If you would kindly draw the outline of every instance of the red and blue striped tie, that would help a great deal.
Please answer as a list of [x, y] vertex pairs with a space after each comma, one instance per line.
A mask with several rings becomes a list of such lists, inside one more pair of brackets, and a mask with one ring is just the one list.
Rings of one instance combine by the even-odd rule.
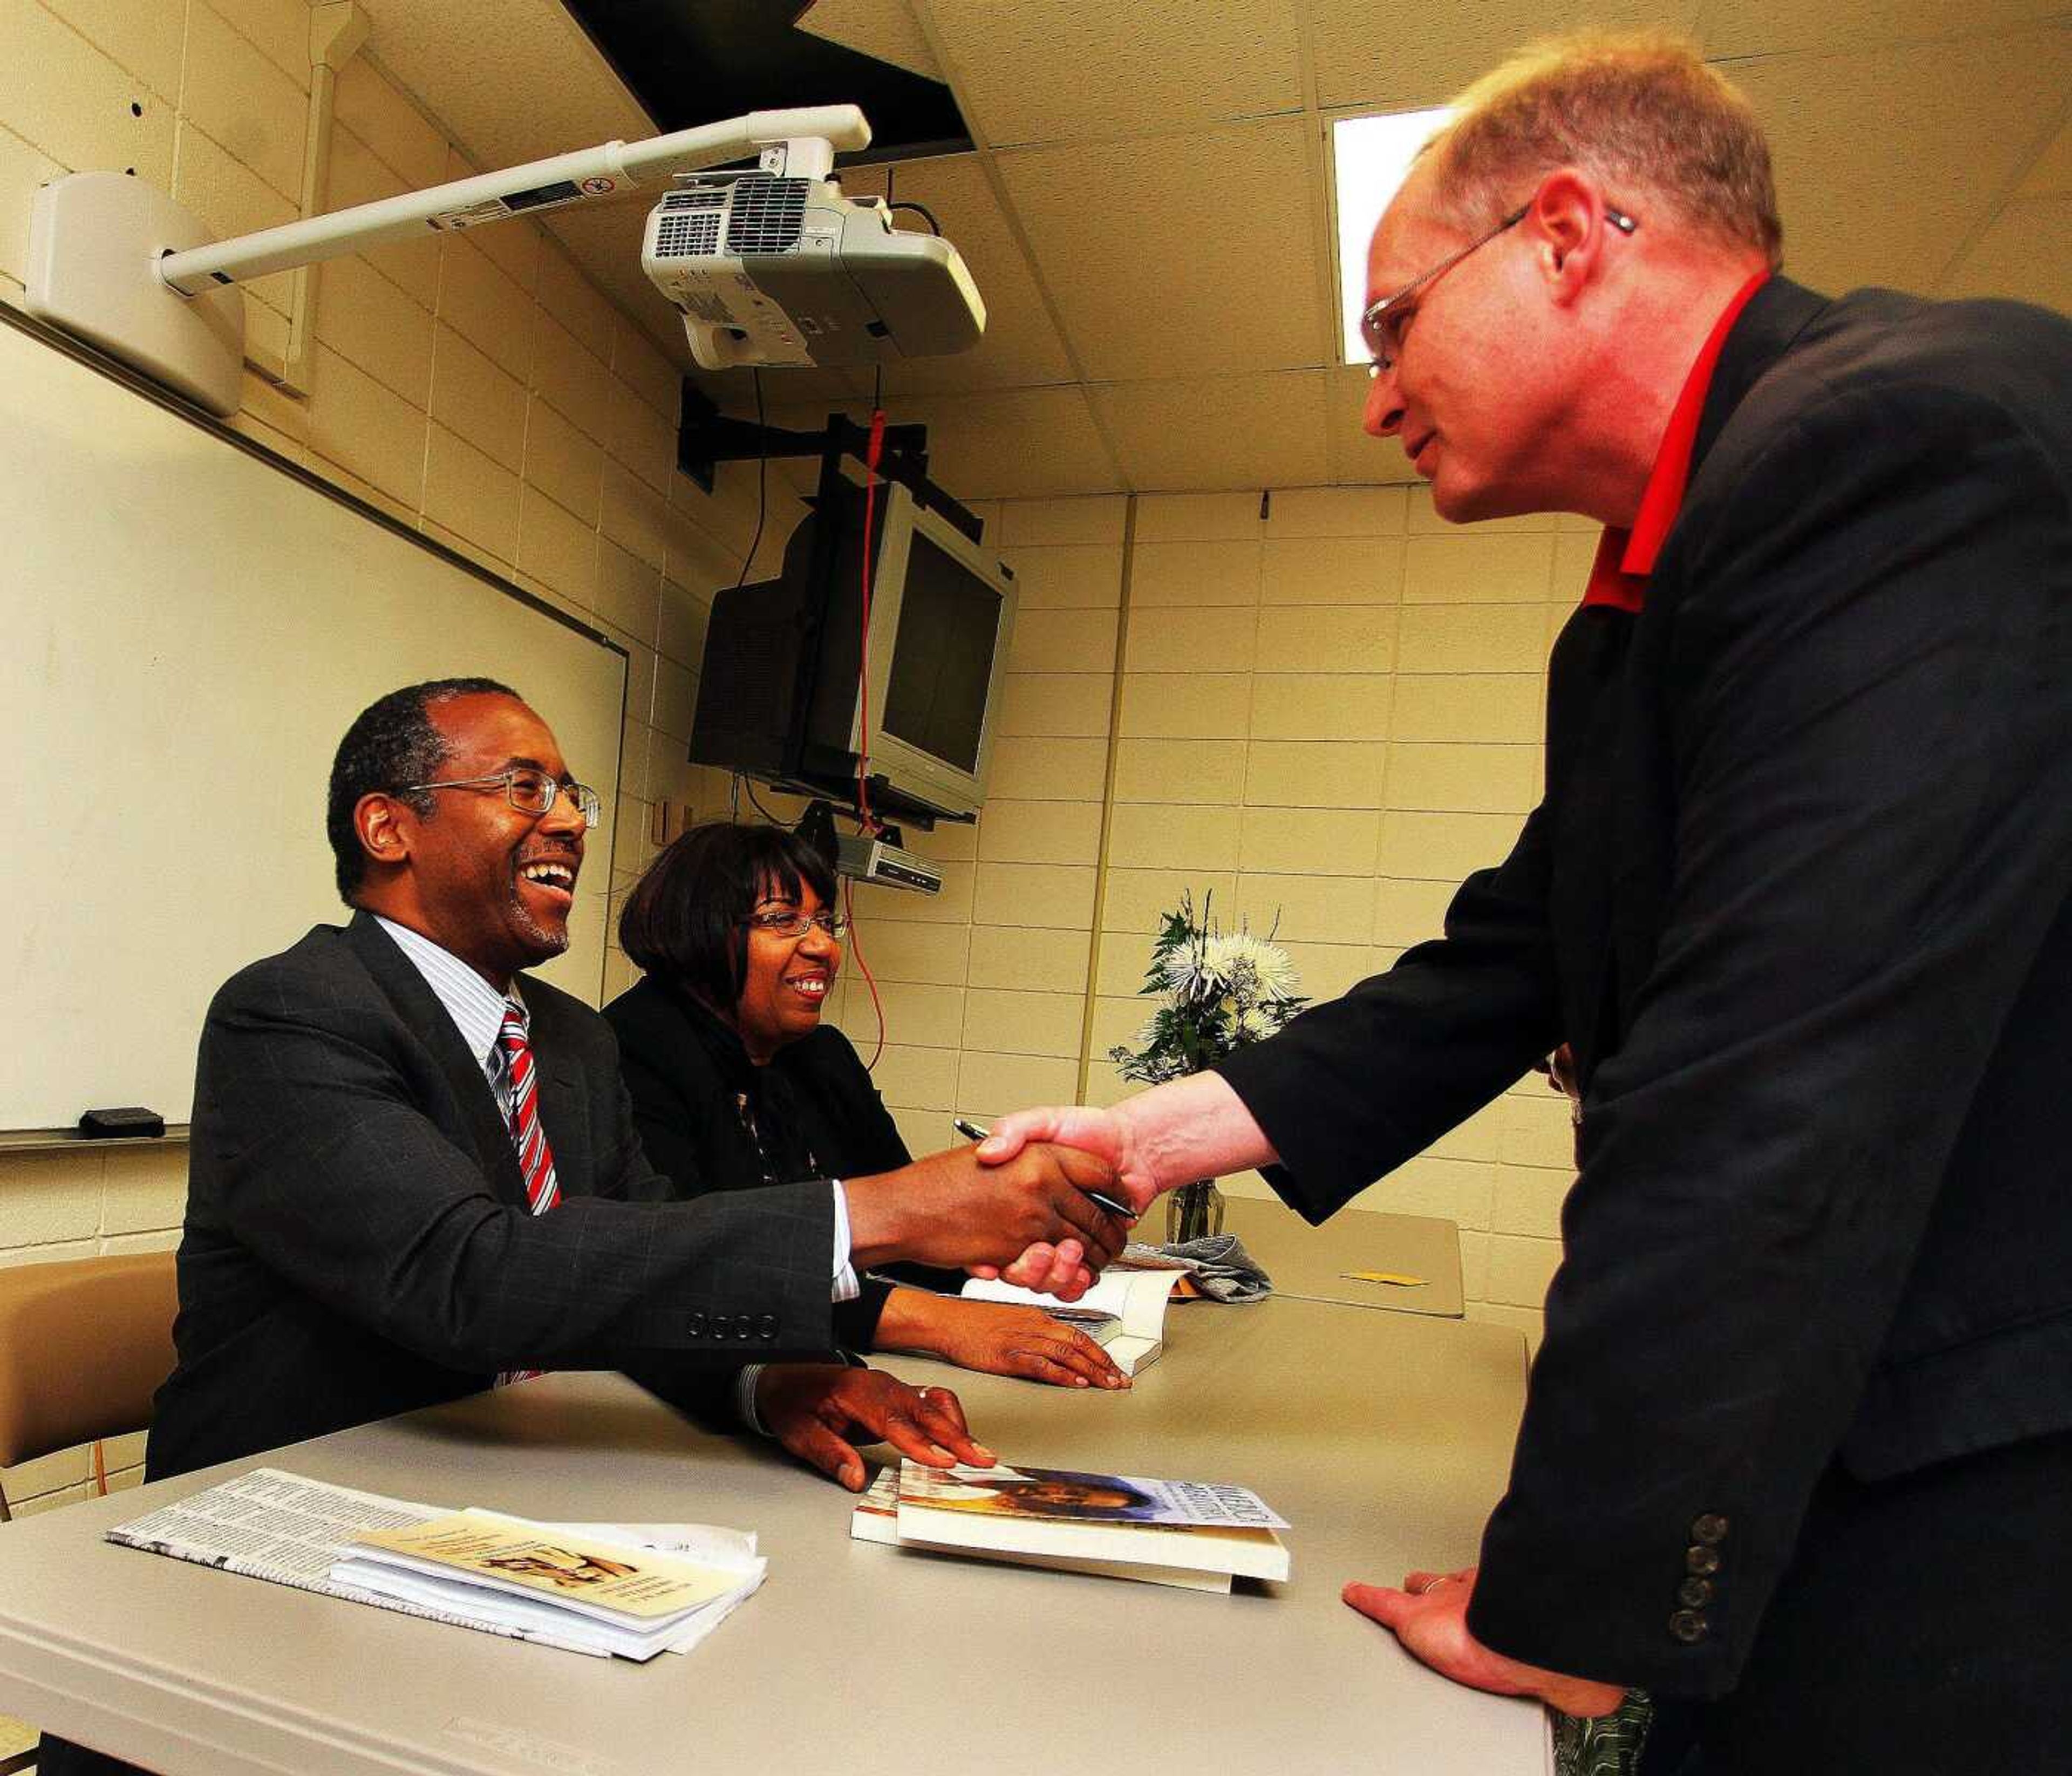
[[[517, 1151], [530, 1211], [536, 1216], [545, 1213], [560, 1201], [553, 1157], [538, 1113], [535, 1063], [521, 1008], [507, 1001], [498, 1042], [505, 1059], [509, 1103], [506, 1118]], [[499, 1386], [535, 1377], [543, 1371], [528, 1369], [500, 1371], [495, 1380]]]
[[538, 1116], [535, 1064], [521, 1009], [508, 1001], [498, 1042], [505, 1057], [509, 1096], [508, 1120], [517, 1149], [528, 1203], [532, 1215], [544, 1214], [558, 1203], [559, 1197], [553, 1157]]

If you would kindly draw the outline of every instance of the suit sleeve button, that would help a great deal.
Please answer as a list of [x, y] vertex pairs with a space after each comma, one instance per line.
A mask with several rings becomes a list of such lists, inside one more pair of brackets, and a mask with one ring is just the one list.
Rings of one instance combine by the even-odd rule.
[[765, 1341], [774, 1340], [778, 1330], [778, 1324], [775, 1316], [765, 1314], [758, 1320], [756, 1326], [757, 1336]]
[[693, 1313], [689, 1317], [687, 1326], [688, 1336], [694, 1339], [705, 1338], [707, 1329], [706, 1316], [701, 1313]]
[[1704, 1577], [1718, 1572], [1721, 1564], [1721, 1557], [1716, 1548], [1696, 1544], [1687, 1548], [1684, 1559], [1687, 1572], [1696, 1576]]
[[1676, 1594], [1679, 1602], [1691, 1610], [1701, 1610], [1713, 1601], [1716, 1589], [1708, 1579], [1694, 1577], [1685, 1579], [1679, 1586]]
[[1726, 1538], [1729, 1527], [1729, 1520], [1725, 1515], [1716, 1513], [1706, 1513], [1696, 1517], [1691, 1527], [1692, 1539], [1697, 1544], [1715, 1547]]
[[1676, 1640], [1685, 1644], [1694, 1644], [1704, 1638], [1708, 1631], [1709, 1625], [1706, 1618], [1692, 1610], [1679, 1610], [1668, 1619], [1669, 1631]]

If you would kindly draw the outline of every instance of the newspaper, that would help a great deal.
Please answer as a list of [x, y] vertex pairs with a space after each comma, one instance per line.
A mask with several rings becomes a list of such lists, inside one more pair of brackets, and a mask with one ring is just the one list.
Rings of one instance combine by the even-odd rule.
[[[621, 1644], [609, 1629], [569, 1618], [552, 1606], [516, 1598], [492, 1599], [473, 1586], [427, 1577], [378, 1572], [334, 1577], [334, 1567], [348, 1560], [353, 1544], [369, 1534], [412, 1531], [452, 1515], [446, 1509], [335, 1486], [263, 1467], [189, 1496], [105, 1532], [110, 1542], [314, 1593], [594, 1656], [648, 1656]], [[529, 1526], [638, 1548], [664, 1551], [738, 1571], [739, 1586], [676, 1625], [653, 1651], [689, 1651], [758, 1587], [767, 1569], [753, 1533], [697, 1524], [565, 1523]]]

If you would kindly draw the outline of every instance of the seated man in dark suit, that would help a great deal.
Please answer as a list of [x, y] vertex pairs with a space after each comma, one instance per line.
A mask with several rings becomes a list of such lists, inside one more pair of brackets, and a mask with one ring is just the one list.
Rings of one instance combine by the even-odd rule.
[[855, 1269], [896, 1257], [953, 1264], [1009, 1254], [1034, 1222], [1112, 1253], [1124, 1233], [1074, 1186], [1103, 1175], [1049, 1154], [1006, 1187], [948, 1161], [837, 1184], [824, 1180], [680, 1204], [640, 1152], [607, 1024], [586, 1005], [518, 971], [561, 952], [595, 797], [569, 779], [552, 734], [512, 692], [483, 680], [415, 686], [381, 699], [354, 722], [334, 763], [328, 820], [341, 893], [356, 915], [236, 976], [212, 1005], [201, 1044], [174, 1374], [159, 1395], [149, 1462], [154, 1479], [467, 1393], [526, 1370], [623, 1367], [693, 1409], [725, 1413], [730, 1383], [743, 1415], [831, 1474], [861, 1483], [855, 1452], [824, 1433], [840, 1414], [919, 1457], [968, 1444], [951, 1396], [832, 1362], [831, 1303], [853, 1292]]
[[[644, 1158], [634, 1130], [610, 1026], [589, 1006], [520, 971], [561, 952], [595, 797], [569, 777], [552, 733], [512, 692], [485, 680], [413, 685], [376, 701], [352, 725], [334, 762], [327, 819], [340, 891], [355, 916], [239, 973], [216, 997], [201, 1038], [173, 1374], [158, 1395], [148, 1472], [157, 1480], [557, 1368], [623, 1368], [708, 1422], [753, 1424], [854, 1490], [865, 1474], [853, 1442], [878, 1439], [931, 1464], [992, 1459], [970, 1437], [954, 1395], [837, 1360], [830, 1315], [863, 1267], [902, 1259], [945, 1265], [1010, 1260], [1033, 1237], [1082, 1240], [1096, 1265], [1120, 1245], [1124, 1231], [1076, 1187], [1110, 1180], [1106, 1167], [1050, 1151], [1004, 1187], [964, 1154], [843, 1182], [821, 1179], [680, 1202]], [[78, 1748], [46, 1741], [41, 1767], [52, 1774], [121, 1768]]]

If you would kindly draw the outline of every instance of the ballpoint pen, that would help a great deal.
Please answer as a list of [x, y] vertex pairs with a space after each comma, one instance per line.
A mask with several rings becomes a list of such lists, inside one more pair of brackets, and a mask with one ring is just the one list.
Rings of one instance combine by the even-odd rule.
[[[1137, 1213], [1124, 1203], [1106, 1194], [1086, 1188], [1083, 1193], [1100, 1207], [1128, 1223], [1133, 1223], [1138, 1218]], [[963, 1117], [952, 1117], [952, 1127], [958, 1133], [975, 1142], [981, 1142], [989, 1138], [989, 1131]]]

